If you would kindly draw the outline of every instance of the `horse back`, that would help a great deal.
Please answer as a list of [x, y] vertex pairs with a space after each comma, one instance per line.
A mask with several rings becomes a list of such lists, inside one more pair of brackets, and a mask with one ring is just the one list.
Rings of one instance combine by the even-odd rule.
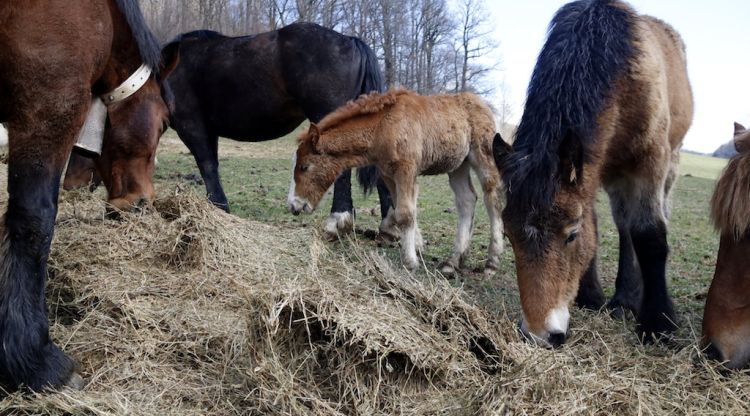
[[199, 117], [213, 134], [240, 140], [267, 140], [282, 136], [293, 130], [306, 118], [317, 121], [330, 112], [359, 95], [362, 78], [361, 57], [352, 38], [314, 24], [296, 23], [277, 30], [250, 36], [236, 37], [213, 36], [206, 39], [184, 39], [180, 45], [180, 64], [168, 79], [176, 97], [175, 125]]
[[638, 16], [635, 20], [635, 53], [631, 61], [629, 70], [625, 71], [618, 81], [608, 107], [600, 117], [600, 134], [614, 136], [607, 148], [605, 174], [617, 177], [623, 170], [640, 171], [651, 169], [661, 170], [661, 163], [668, 163], [669, 156], [678, 151], [692, 121], [693, 113], [693, 102], [691, 88], [688, 78], [684, 44], [680, 36], [672, 27], [660, 20], [649, 16]]
[[[481, 141], [478, 137], [485, 136], [491, 153], [491, 143], [494, 133], [494, 121], [488, 107], [477, 97], [472, 94], [425, 96], [413, 94], [400, 95], [397, 103], [388, 110], [388, 114], [383, 115], [378, 136], [381, 142], [382, 152], [390, 153], [394, 159], [402, 159], [416, 163], [418, 173], [422, 175], [444, 174], [453, 171], [463, 164], [472, 151], [476, 150]], [[479, 133], [486, 131], [487, 135]]]

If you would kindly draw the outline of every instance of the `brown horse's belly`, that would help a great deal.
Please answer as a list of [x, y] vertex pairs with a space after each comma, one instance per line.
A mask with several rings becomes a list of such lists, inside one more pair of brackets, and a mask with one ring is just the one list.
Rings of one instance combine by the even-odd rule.
[[468, 154], [468, 145], [466, 151], [437, 153], [428, 163], [423, 163], [421, 171], [421, 175], [434, 175], [443, 174], [455, 171], [457, 169], [464, 163]]

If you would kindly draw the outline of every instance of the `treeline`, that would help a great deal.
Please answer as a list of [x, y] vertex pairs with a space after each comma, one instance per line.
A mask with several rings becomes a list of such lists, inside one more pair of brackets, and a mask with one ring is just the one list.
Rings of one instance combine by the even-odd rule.
[[210, 29], [234, 36], [251, 34], [279, 28], [296, 21], [314, 22], [346, 34], [360, 37], [375, 50], [380, 60], [386, 82], [389, 87], [403, 86], [424, 94], [461, 91], [472, 91], [485, 95], [492, 93], [494, 88], [488, 80], [489, 73], [497, 68], [497, 59], [485, 59], [498, 47], [491, 39], [485, 0], [207, 0], [140, 0], [143, 11], [157, 37], [164, 43], [180, 33], [196, 29]]

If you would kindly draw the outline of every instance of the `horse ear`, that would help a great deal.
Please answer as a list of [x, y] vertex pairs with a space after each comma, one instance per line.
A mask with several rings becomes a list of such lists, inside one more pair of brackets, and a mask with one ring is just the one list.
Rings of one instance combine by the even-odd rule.
[[736, 122], [734, 122], [734, 136], [737, 136], [745, 132], [746, 132], [746, 128], [741, 124]]
[[311, 123], [309, 128], [308, 135], [312, 146], [315, 151], [319, 152], [319, 149], [320, 131], [318, 127], [315, 123]]
[[750, 151], [750, 131], [740, 124], [739, 123], [735, 123], [734, 141], [735, 147], [738, 153], [744, 153]]
[[503, 170], [507, 157], [511, 154], [513, 150], [511, 145], [506, 142], [502, 137], [500, 133], [496, 133], [494, 137], [493, 144], [493, 154], [496, 166], [499, 170]]
[[163, 48], [161, 54], [162, 55], [161, 62], [160, 75], [163, 80], [165, 78], [175, 69], [179, 62], [179, 50], [180, 42], [172, 42]]
[[566, 134], [559, 148], [560, 164], [560, 176], [562, 183], [571, 186], [575, 186], [581, 182], [583, 173], [584, 151], [582, 142], [577, 138], [573, 132], [569, 129]]

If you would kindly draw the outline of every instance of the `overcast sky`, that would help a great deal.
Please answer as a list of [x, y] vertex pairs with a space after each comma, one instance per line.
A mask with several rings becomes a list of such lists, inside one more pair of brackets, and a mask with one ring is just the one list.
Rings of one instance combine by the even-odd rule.
[[[687, 46], [688, 68], [695, 99], [695, 115], [693, 124], [684, 142], [684, 149], [709, 152], [731, 139], [733, 131], [733, 120], [750, 125], [750, 0], [714, 0], [706, 3], [688, 0], [630, 0], [638, 12], [655, 16], [671, 24], [682, 36]], [[514, 117], [516, 124], [522, 113], [526, 90], [536, 59], [545, 39], [547, 26], [553, 15], [567, 1], [559, 0], [536, 0], [530, 1], [488, 0], [487, 4], [491, 10], [496, 39], [500, 43], [499, 54], [502, 59], [502, 72], [498, 74], [499, 79], [505, 79], [514, 108]]]

